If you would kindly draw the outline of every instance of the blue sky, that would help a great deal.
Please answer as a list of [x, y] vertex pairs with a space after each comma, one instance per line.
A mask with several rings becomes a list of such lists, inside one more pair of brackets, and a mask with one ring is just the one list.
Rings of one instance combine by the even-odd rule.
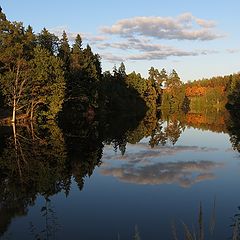
[[94, 51], [102, 56], [102, 64], [103, 70], [111, 70], [116, 63], [117, 67], [122, 60], [125, 64], [127, 72], [138, 71], [146, 78], [149, 68], [153, 66], [160, 69], [164, 67], [170, 72], [174, 67], [183, 81], [191, 80], [218, 75], [224, 75], [240, 71], [240, 32], [239, 28], [240, 18], [239, 10], [240, 6], [240, 0], [204, 0], [200, 1], [186, 0], [123, 0], [119, 1], [109, 0], [88, 0], [84, 1], [74, 0], [63, 1], [59, 0], [43, 0], [39, 1], [25, 0], [0, 0], [1, 5], [9, 20], [23, 21], [26, 26], [30, 23], [36, 33], [45, 27], [59, 36], [64, 28], [67, 32], [70, 40], [74, 38], [76, 34], [80, 33], [85, 44], [89, 43]]

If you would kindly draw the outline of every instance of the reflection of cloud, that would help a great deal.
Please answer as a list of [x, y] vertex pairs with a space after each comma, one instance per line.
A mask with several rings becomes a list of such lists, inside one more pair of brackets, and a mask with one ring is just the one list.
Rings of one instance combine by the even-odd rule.
[[[135, 162], [139, 162], [146, 161], [153, 158], [158, 159], [165, 156], [175, 155], [179, 153], [188, 151], [195, 152], [210, 152], [219, 150], [216, 148], [212, 148], [193, 146], [155, 146], [152, 150], [147, 143], [139, 143], [134, 145], [135, 149], [139, 148], [139, 151], [135, 153], [127, 152], [125, 153], [123, 158], [121, 155], [121, 160], [122, 159], [125, 159], [130, 162], [134, 161]], [[105, 160], [110, 160], [113, 158], [111, 155], [105, 154], [104, 157]], [[113, 157], [116, 159], [120, 158], [120, 156], [117, 155]]]
[[214, 168], [222, 166], [222, 163], [216, 163], [209, 161], [188, 161], [183, 162], [176, 162], [156, 163], [148, 165], [142, 166], [138, 166], [135, 164], [130, 163], [117, 167], [111, 167], [100, 170], [103, 175], [111, 175], [117, 178], [122, 181], [131, 183], [140, 184], [148, 184], [152, 185], [159, 184], [167, 184], [176, 183], [183, 187], [188, 187], [198, 182], [215, 178], [214, 177], [214, 174], [210, 171]]
[[[134, 145], [133, 151], [127, 151], [124, 156], [113, 154], [109, 149], [104, 153], [103, 162], [107, 162], [111, 164], [102, 168], [101, 173], [105, 175], [111, 175], [122, 181], [138, 184], [167, 184], [176, 183], [183, 187], [188, 187], [198, 182], [215, 178], [212, 172], [214, 168], [221, 167], [222, 163], [217, 163], [210, 161], [178, 161], [159, 162], [162, 157], [173, 156], [180, 153], [189, 152], [197, 153], [198, 152], [204, 152], [206, 153], [216, 151], [218, 148], [212, 148], [193, 146], [157, 146], [152, 150], [147, 143], [142, 142]], [[110, 161], [114, 159], [118, 161]], [[131, 145], [129, 145], [130, 149]]]
[[120, 20], [110, 27], [104, 27], [100, 30], [104, 33], [109, 34], [115, 34], [119, 35], [123, 37], [130, 37], [136, 35], [152, 37], [159, 39], [176, 39], [181, 40], [185, 39], [190, 40], [212, 40], [223, 36], [216, 33], [212, 30], [215, 26], [215, 22], [194, 17], [191, 13], [185, 13], [174, 18], [172, 17], [137, 17], [125, 19]]

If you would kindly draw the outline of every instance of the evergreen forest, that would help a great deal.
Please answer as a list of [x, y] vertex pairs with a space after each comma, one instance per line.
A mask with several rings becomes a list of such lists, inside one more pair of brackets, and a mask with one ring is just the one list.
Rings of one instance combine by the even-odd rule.
[[74, 123], [80, 115], [88, 119], [109, 114], [131, 113], [141, 118], [149, 111], [156, 116], [162, 113], [172, 113], [182, 111], [186, 113], [190, 110], [194, 112], [218, 110], [219, 111], [225, 107], [230, 110], [239, 108], [240, 100], [240, 74], [236, 73], [228, 76], [219, 76], [208, 79], [195, 80], [183, 83], [175, 69], [168, 73], [164, 68], [160, 70], [152, 67], [148, 70], [148, 77], [144, 78], [138, 72], [126, 73], [124, 62], [114, 65], [112, 70], [103, 72], [101, 66], [101, 59], [99, 55], [93, 52], [90, 45], [83, 45], [81, 35], [77, 35], [73, 43], [69, 43], [67, 34], [64, 30], [60, 39], [44, 27], [41, 32], [36, 34], [30, 25], [26, 27], [20, 22], [10, 22], [1, 9], [0, 16], [0, 111], [1, 122], [10, 123], [31, 121], [40, 123], [44, 123], [51, 120]]

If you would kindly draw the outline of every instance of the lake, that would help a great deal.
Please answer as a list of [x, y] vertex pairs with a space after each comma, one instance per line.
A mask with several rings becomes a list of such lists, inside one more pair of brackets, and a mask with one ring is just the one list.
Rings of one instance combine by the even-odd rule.
[[115, 117], [81, 122], [76, 126], [64, 126], [60, 128], [55, 124], [48, 126], [17, 126], [14, 130], [10, 127], [0, 127], [0, 175], [1, 179], [0, 194], [0, 239], [140, 239], [144, 240], [165, 239], [184, 239], [184, 232], [190, 231], [201, 239], [234, 239], [234, 234], [238, 234], [240, 197], [239, 185], [240, 177], [240, 156], [238, 151], [240, 140], [240, 129], [238, 119], [226, 112], [221, 113], [192, 113], [154, 118], [150, 115], [141, 120], [125, 116], [119, 119]]

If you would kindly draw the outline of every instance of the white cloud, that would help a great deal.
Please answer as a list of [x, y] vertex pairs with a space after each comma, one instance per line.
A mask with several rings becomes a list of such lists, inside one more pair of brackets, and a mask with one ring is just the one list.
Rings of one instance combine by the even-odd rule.
[[239, 53], [240, 51], [240, 49], [238, 48], [234, 48], [236, 49], [226, 49], [227, 52], [232, 54], [235, 53]]
[[105, 54], [100, 54], [101, 58], [108, 61], [113, 62], [118, 62], [116, 63], [123, 62], [126, 60], [126, 59], [122, 57], [114, 55], [111, 53], [103, 53]]
[[196, 23], [200, 26], [206, 28], [214, 28], [216, 26], [216, 22], [215, 21], [211, 21], [197, 18], [196, 20], [195, 18]]
[[131, 38], [126, 41], [121, 42], [117, 42], [107, 43], [108, 42], [103, 43], [99, 43], [97, 46], [99, 49], [103, 50], [110, 48], [123, 50], [126, 54], [126, 50], [136, 50], [137, 52], [138, 53], [131, 54], [125, 57], [126, 58], [122, 57], [116, 56], [112, 54], [108, 54], [106, 59], [103, 54], [103, 59], [109, 60], [110, 61], [119, 59], [132, 60], [150, 60], [165, 59], [171, 56], [175, 56], [179, 57], [186, 56], [192, 56], [205, 55], [210, 54], [217, 53], [217, 51], [211, 50], [197, 50], [189, 51], [180, 49], [173, 47], [160, 44], [157, 43], [153, 44], [148, 41], [145, 39], [142, 40], [141, 38], [137, 39]]
[[[216, 53], [218, 52], [213, 50], [189, 49], [181, 49], [177, 47], [160, 44], [159, 39], [195, 40], [212, 40], [223, 36], [214, 31], [216, 24], [214, 21], [197, 18], [190, 13], [185, 13], [175, 17], [137, 17], [121, 20], [109, 27], [104, 27], [101, 29], [102, 33], [97, 35], [80, 32], [70, 32], [65, 25], [49, 30], [61, 38], [63, 30], [65, 30], [71, 44], [75, 39], [77, 34], [80, 34], [83, 40], [83, 43], [88, 43], [95, 46], [98, 49], [102, 59], [111, 62], [118, 62], [130, 60], [162, 60], [172, 56], [177, 57], [206, 55]], [[114, 38], [109, 40], [109, 35], [116, 35], [121, 37], [117, 40]], [[123, 51], [113, 51], [115, 49]], [[120, 38], [124, 36], [124, 40]]]
[[165, 59], [170, 56], [176, 56], [180, 57], [187, 56], [194, 56], [199, 55], [198, 53], [194, 52], [190, 52], [178, 50], [174, 51], [161, 51], [149, 52], [141, 54], [135, 54], [128, 56], [128, 58], [126, 59], [133, 60], [158, 60]]
[[223, 35], [217, 33], [212, 29], [217, 25], [213, 21], [201, 19], [195, 17], [190, 13], [185, 13], [181, 15], [174, 18], [172, 17], [137, 17], [125, 19], [120, 20], [113, 25], [109, 27], [102, 27], [101, 31], [106, 34], [119, 35], [123, 37], [131, 37], [136, 35], [140, 36], [151, 37], [158, 39], [167, 39], [190, 40], [212, 40], [218, 38], [223, 37]]
[[72, 32], [68, 30], [67, 26], [59, 26], [49, 30], [50, 32], [54, 34], [60, 38], [62, 37], [62, 34], [64, 30], [67, 34], [69, 42], [74, 42], [75, 39], [78, 33], [82, 38], [82, 40], [87, 42], [91, 44], [96, 44], [97, 42], [101, 42], [107, 40], [108, 38], [107, 36], [99, 35], [94, 35], [89, 33], [77, 32]]

